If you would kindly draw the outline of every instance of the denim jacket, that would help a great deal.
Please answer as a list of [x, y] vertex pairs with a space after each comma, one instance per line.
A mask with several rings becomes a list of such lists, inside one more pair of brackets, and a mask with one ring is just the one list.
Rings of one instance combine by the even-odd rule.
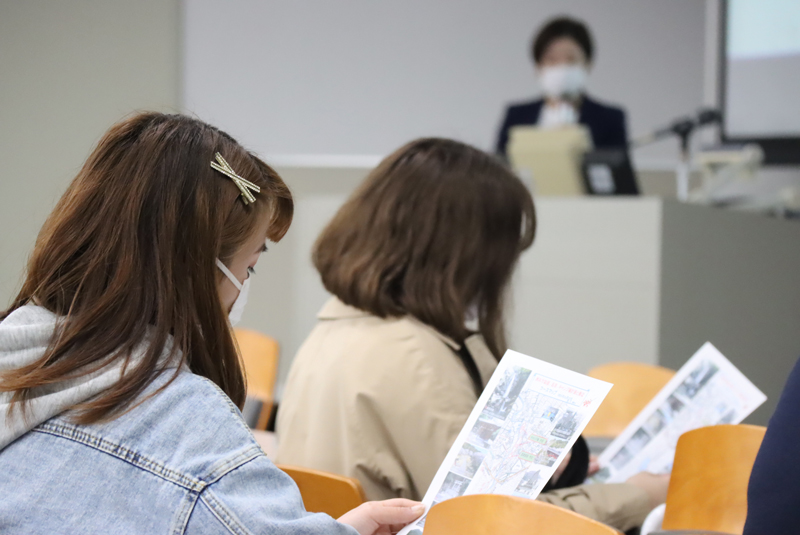
[[[163, 390], [110, 422], [76, 426], [66, 413], [47, 420], [0, 450], [0, 534], [131, 534], [244, 535], [266, 533], [278, 535], [355, 534], [355, 530], [323, 514], [306, 513], [296, 485], [265, 456], [228, 397], [211, 382], [184, 370]], [[150, 384], [144, 396], [162, 386], [170, 378], [168, 373]]]

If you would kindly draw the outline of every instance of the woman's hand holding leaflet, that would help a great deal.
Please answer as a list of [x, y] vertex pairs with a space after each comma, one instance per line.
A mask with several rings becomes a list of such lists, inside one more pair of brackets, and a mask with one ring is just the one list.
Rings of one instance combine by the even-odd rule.
[[421, 516], [425, 509], [424, 505], [419, 502], [401, 498], [387, 500], [367, 502], [343, 515], [337, 520], [354, 528], [362, 535], [391, 535]]

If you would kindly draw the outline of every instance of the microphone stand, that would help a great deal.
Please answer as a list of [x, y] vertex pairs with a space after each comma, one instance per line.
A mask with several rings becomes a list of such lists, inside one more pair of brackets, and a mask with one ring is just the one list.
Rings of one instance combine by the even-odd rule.
[[695, 126], [694, 122], [689, 121], [676, 125], [680, 128], [675, 128], [673, 132], [680, 138], [680, 158], [676, 170], [677, 197], [679, 201], [686, 202], [689, 196], [690, 168], [691, 158], [689, 146], [690, 138]]
[[629, 148], [635, 148], [652, 143], [661, 139], [675, 135], [679, 137], [680, 141], [680, 158], [676, 168], [677, 199], [683, 202], [688, 201], [690, 173], [690, 166], [691, 156], [689, 147], [691, 135], [698, 125], [698, 121], [694, 118], [690, 117], [685, 117], [675, 120], [670, 126], [655, 131], [650, 134], [632, 140], [629, 144]]

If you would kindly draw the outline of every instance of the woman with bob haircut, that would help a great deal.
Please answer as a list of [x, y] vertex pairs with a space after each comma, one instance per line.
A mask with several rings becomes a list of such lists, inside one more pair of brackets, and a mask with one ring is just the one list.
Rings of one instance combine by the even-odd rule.
[[[359, 479], [369, 499], [404, 498], [418, 499], [424, 494], [506, 348], [504, 322], [504, 298], [519, 255], [533, 244], [536, 225], [534, 204], [528, 189], [497, 159], [462, 143], [443, 139], [422, 139], [409, 143], [384, 159], [345, 203], [317, 239], [312, 259], [326, 289], [334, 295], [318, 314], [318, 322], [298, 352], [290, 371], [278, 414], [278, 462], [326, 470]], [[545, 493], [539, 498], [624, 529], [639, 525], [666, 492], [666, 481], [641, 476], [639, 484], [585, 485]], [[573, 485], [586, 479], [589, 451], [573, 454], [576, 468], [567, 467], [556, 483], [569, 475]]]
[[104, 135], [43, 226], [30, 259], [24, 284], [0, 323], [0, 531], [5, 534], [67, 533], [302, 534], [388, 533], [419, 516], [423, 506], [407, 500], [363, 504], [336, 521], [326, 515], [306, 513], [296, 485], [267, 459], [240, 417], [246, 385], [230, 327], [244, 304], [251, 274], [267, 240], [280, 241], [292, 222], [292, 195], [275, 171], [219, 129], [185, 116], [142, 112], [115, 125]]

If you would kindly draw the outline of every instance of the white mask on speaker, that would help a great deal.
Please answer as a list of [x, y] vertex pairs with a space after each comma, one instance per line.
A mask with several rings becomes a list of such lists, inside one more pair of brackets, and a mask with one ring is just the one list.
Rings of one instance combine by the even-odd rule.
[[538, 80], [544, 94], [549, 98], [560, 98], [564, 97], [573, 98], [579, 96], [585, 89], [588, 76], [588, 73], [585, 67], [578, 65], [558, 65], [545, 67], [539, 70], [538, 75]]
[[229, 313], [229, 320], [232, 326], [235, 326], [241, 319], [247, 300], [250, 284], [250, 277], [248, 276], [243, 283], [239, 282], [237, 278], [233, 274], [219, 259], [216, 259], [216, 265], [234, 285], [239, 291], [239, 293]]

